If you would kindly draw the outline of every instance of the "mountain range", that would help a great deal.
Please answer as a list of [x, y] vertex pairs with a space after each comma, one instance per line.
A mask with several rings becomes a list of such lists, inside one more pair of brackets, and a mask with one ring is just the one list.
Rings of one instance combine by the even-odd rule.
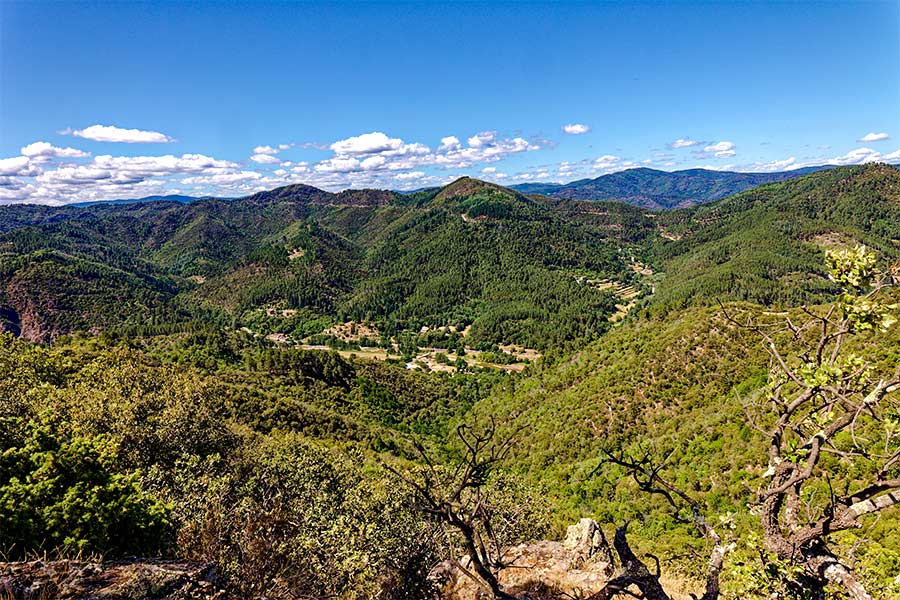
[[[538, 194], [556, 198], [579, 200], [602, 200], [619, 201], [654, 210], [665, 210], [692, 206], [717, 200], [743, 191], [762, 184], [786, 180], [833, 167], [825, 165], [801, 168], [783, 172], [751, 173], [694, 169], [670, 172], [646, 168], [634, 168], [590, 179], [581, 179], [564, 184], [548, 183], [525, 183], [509, 186], [514, 190], [527, 194]], [[168, 201], [187, 203], [205, 199], [217, 199], [209, 196], [199, 197], [180, 195], [165, 195], [140, 198], [76, 203], [69, 206], [85, 207], [106, 204], [126, 204], [147, 202]], [[417, 190], [396, 192], [405, 195], [427, 191], [436, 188], [422, 188]], [[292, 190], [305, 186], [298, 184], [279, 189]], [[351, 189], [343, 194], [352, 194]]]
[[[372, 322], [391, 335], [424, 327], [470, 327], [473, 342], [488, 344], [514, 343], [544, 349], [591, 340], [609, 329], [611, 317], [639, 305], [655, 311], [725, 297], [772, 304], [814, 301], [832, 289], [821, 273], [818, 239], [831, 237], [868, 243], [888, 254], [896, 254], [899, 217], [895, 190], [900, 171], [884, 164], [823, 170], [754, 188], [720, 201], [685, 210], [655, 212], [623, 203], [548, 198], [465, 177], [445, 187], [405, 195], [383, 190], [350, 190], [335, 194], [304, 185], [292, 185], [234, 200], [213, 199], [62, 207], [0, 206], [0, 317], [6, 328], [32, 340], [45, 342], [72, 331], [212, 318], [262, 331], [305, 337], [347, 320]], [[620, 180], [647, 173], [637, 170], [618, 175]], [[717, 174], [697, 174], [700, 181]]]
[[763, 184], [791, 179], [832, 167], [828, 166], [816, 166], [781, 172], [763, 173], [750, 173], [694, 169], [670, 172], [646, 168], [629, 169], [591, 179], [582, 179], [565, 184], [535, 183], [518, 184], [511, 187], [524, 193], [536, 193], [558, 198], [581, 200], [615, 200], [654, 210], [663, 210], [688, 207], [717, 200]]

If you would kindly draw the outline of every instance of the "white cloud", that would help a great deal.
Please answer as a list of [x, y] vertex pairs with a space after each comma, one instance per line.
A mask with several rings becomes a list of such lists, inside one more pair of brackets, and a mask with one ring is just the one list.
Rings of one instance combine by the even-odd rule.
[[666, 145], [671, 149], [679, 149], [699, 145], [699, 142], [689, 139], [684, 138], [680, 138]]
[[382, 132], [373, 132], [344, 139], [331, 144], [330, 148], [337, 154], [356, 155], [373, 154], [388, 151], [394, 151], [400, 149], [403, 145], [403, 141], [398, 138], [390, 138]]
[[461, 143], [459, 139], [455, 136], [448, 136], [441, 139], [441, 143], [438, 148], [438, 152], [445, 151], [450, 151], [459, 149], [461, 147]]
[[608, 154], [599, 157], [593, 161], [592, 167], [594, 171], [599, 171], [603, 174], [607, 174], [624, 170], [635, 168], [641, 166], [637, 163], [630, 160], [625, 160], [617, 156]]
[[[40, 175], [37, 179], [38, 182], [46, 184], [80, 184], [113, 179], [113, 172], [107, 169], [88, 166], [75, 166], [73, 167], [61, 167], [55, 170], [46, 172]], [[123, 183], [134, 183], [140, 180], [140, 178], [118, 178]]]
[[162, 174], [214, 173], [218, 171], [238, 168], [237, 164], [229, 161], [219, 160], [200, 154], [184, 154], [178, 157], [172, 155], [156, 156], [125, 156], [115, 157], [108, 155], [101, 155], [94, 158], [92, 164], [102, 168], [107, 168], [121, 172], [135, 174], [145, 177]]
[[[286, 144], [256, 146], [248, 162], [254, 169], [234, 162], [197, 154], [150, 156], [126, 156], [102, 155], [91, 158], [86, 152], [72, 148], [57, 148], [46, 142], [35, 142], [22, 149], [32, 155], [0, 160], [0, 202], [24, 201], [55, 204], [83, 201], [141, 197], [183, 189], [188, 193], [227, 196], [239, 196], [292, 183], [303, 183], [330, 190], [364, 187], [388, 188], [402, 186], [440, 185], [458, 177], [460, 169], [480, 169], [515, 154], [539, 150], [542, 146], [520, 137], [502, 138], [494, 131], [482, 131], [467, 139], [467, 145], [456, 136], [445, 136], [436, 148], [373, 131], [337, 141], [320, 149], [332, 149], [333, 155], [314, 163], [282, 161], [276, 155], [294, 145]], [[41, 169], [37, 163], [68, 157], [76, 161]], [[89, 128], [80, 133], [108, 138], [109, 131]], [[488, 171], [492, 177], [505, 178], [507, 174]], [[546, 171], [537, 171], [539, 177], [547, 176]]]
[[98, 124], [79, 130], [67, 130], [60, 133], [69, 134], [87, 139], [104, 142], [135, 143], [166, 143], [173, 142], [176, 140], [160, 132], [132, 129], [126, 129], [113, 126], [107, 126]]
[[474, 148], [480, 148], [494, 143], [496, 139], [496, 131], [483, 131], [467, 139], [469, 147]]
[[250, 157], [250, 160], [260, 164], [281, 164], [281, 160], [269, 154], [263, 153], [258, 153]]
[[733, 156], [736, 154], [734, 148], [736, 147], [734, 143], [729, 141], [721, 141], [703, 148], [703, 153], [712, 154], [718, 158], [725, 158]]
[[494, 173], [497, 171], [496, 167], [486, 167], [481, 170], [481, 172], [487, 174]]
[[891, 162], [900, 160], [900, 150], [898, 150], [883, 156], [882, 159], [886, 161]]
[[621, 160], [618, 156], [612, 155], [604, 155], [594, 160], [594, 168], [604, 168], [616, 164]]
[[562, 127], [562, 129], [566, 134], [575, 135], [579, 135], [584, 134], [591, 131], [591, 127], [587, 125], [579, 123], [575, 123], [571, 124], [567, 124]]
[[0, 204], [19, 202], [35, 202], [36, 200], [33, 196], [36, 189], [33, 185], [24, 183], [10, 177], [0, 177]]
[[568, 177], [573, 175], [576, 172], [577, 166], [568, 161], [564, 161], [558, 164], [558, 175], [562, 177]]
[[0, 176], [13, 176], [28, 177], [40, 175], [42, 170], [32, 163], [28, 156], [21, 156], [4, 159], [0, 159]]
[[881, 153], [871, 149], [863, 147], [853, 150], [842, 156], [832, 158], [830, 162], [834, 164], [843, 165], [850, 165], [863, 164], [871, 162], [876, 162], [882, 159]]
[[238, 182], [251, 181], [262, 179], [262, 175], [258, 172], [254, 171], [240, 171], [232, 173], [224, 173], [205, 176], [188, 177], [181, 180], [184, 184], [216, 185], [231, 184]]
[[879, 133], [870, 132], [855, 141], [860, 142], [868, 142], [881, 141], [886, 140], [890, 138], [889, 134], [883, 132]]
[[314, 168], [319, 173], [342, 173], [346, 174], [366, 172], [378, 173], [386, 171], [406, 171], [428, 166], [444, 169], [469, 168], [478, 163], [495, 162], [515, 153], [538, 150], [539, 146], [519, 137], [510, 139], [499, 139], [495, 131], [483, 131], [467, 139], [468, 146], [464, 147], [456, 136], [447, 136], [441, 139], [440, 145], [434, 150], [422, 143], [408, 143], [399, 138], [392, 138], [381, 132], [373, 132], [337, 141], [330, 146], [336, 155], [318, 163]]
[[355, 158], [332, 158], [320, 162], [315, 167], [315, 171], [323, 173], [348, 173], [358, 170], [360, 166], [360, 161]]
[[415, 180], [420, 179], [425, 176], [425, 173], [421, 171], [411, 171], [413, 172], [400, 173], [395, 175], [395, 179], [400, 180]]
[[361, 161], [359, 166], [364, 170], [370, 171], [371, 170], [376, 170], [384, 166], [387, 161], [386, 157], [378, 155], [374, 155], [376, 156], [371, 156]]
[[790, 157], [782, 160], [776, 160], [764, 163], [755, 163], [752, 167], [753, 171], [766, 172], [775, 172], [795, 169], [800, 167], [801, 165], [797, 164], [795, 156]]
[[701, 169], [715, 171], [730, 171], [734, 169], [735, 165], [731, 164], [723, 165], [710, 165], [708, 164], [702, 165], [698, 164], [690, 168], [694, 169]]
[[258, 146], [253, 149], [253, 154], [261, 154], [274, 155], [280, 152], [291, 148], [294, 144], [280, 144], [274, 147], [269, 145], [262, 146]]
[[20, 151], [22, 155], [29, 157], [36, 162], [42, 162], [56, 158], [82, 158], [90, 156], [90, 153], [73, 148], [62, 148], [56, 147], [47, 142], [39, 141], [22, 147]]

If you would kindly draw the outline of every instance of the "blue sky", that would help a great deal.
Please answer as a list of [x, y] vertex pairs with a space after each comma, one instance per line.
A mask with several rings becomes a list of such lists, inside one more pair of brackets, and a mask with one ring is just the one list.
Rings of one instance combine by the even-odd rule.
[[639, 166], [675, 170], [700, 166], [747, 171], [780, 170], [811, 164], [900, 160], [900, 1], [880, 2], [415, 3], [177, 3], [0, 1], [0, 201], [58, 203], [167, 193], [237, 195], [299, 181], [332, 190], [350, 187], [417, 188], [471, 175], [507, 184], [531, 181], [567, 181]]

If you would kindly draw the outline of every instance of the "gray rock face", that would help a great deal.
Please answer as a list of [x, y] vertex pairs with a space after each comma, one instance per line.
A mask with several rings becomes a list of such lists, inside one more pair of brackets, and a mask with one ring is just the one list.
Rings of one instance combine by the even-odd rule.
[[[545, 598], [557, 598], [566, 594], [573, 598], [586, 597], [600, 591], [609, 579], [613, 571], [609, 547], [598, 524], [590, 519], [583, 519], [577, 524], [569, 527], [564, 541], [540, 541], [525, 543], [505, 549], [504, 556], [507, 567], [500, 571], [498, 579], [506, 592], [519, 598], [534, 600]], [[472, 578], [467, 557], [457, 561], [444, 561], [433, 570], [430, 577], [439, 589], [439, 597], [443, 600], [482, 600], [488, 598], [482, 586]]]
[[563, 543], [564, 547], [582, 557], [586, 561], [595, 557], [611, 565], [613, 561], [610, 547], [600, 527], [593, 519], [583, 518], [576, 524], [568, 527], [566, 537]]
[[225, 600], [225, 594], [217, 588], [215, 569], [209, 564], [185, 561], [140, 559], [97, 563], [70, 560], [0, 563], [0, 597], [21, 600], [151, 600]]

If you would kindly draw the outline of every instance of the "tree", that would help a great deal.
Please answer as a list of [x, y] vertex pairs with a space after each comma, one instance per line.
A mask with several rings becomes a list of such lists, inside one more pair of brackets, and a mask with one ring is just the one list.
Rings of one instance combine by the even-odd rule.
[[[873, 363], [846, 349], [849, 341], [886, 332], [897, 320], [891, 313], [897, 306], [885, 303], [886, 289], [898, 282], [898, 265], [881, 270], [876, 268], [876, 256], [862, 247], [827, 252], [831, 279], [844, 289], [835, 303], [822, 309], [802, 308], [802, 323], [789, 318], [770, 324], [755, 316], [741, 321], [725, 312], [727, 319], [762, 338], [771, 357], [771, 369], [763, 400], [755, 406], [751, 424], [768, 439], [768, 468], [755, 507], [759, 514], [766, 548], [776, 559], [794, 568], [788, 570], [781, 597], [800, 596], [824, 599], [829, 583], [842, 589], [847, 596], [856, 600], [869, 600], [873, 597], [854, 573], [846, 559], [836, 555], [829, 542], [834, 533], [862, 528], [860, 518], [900, 504], [900, 403], [893, 393], [900, 389], [900, 365], [891, 376], [876, 375]], [[833, 468], [836, 460], [853, 467], [853, 476], [842, 476]], [[791, 357], [778, 344], [786, 338], [795, 350]]]
[[[492, 417], [484, 426], [461, 424], [457, 429], [457, 435], [464, 448], [462, 459], [452, 468], [434, 463], [420, 444], [415, 444], [424, 464], [417, 473], [406, 474], [385, 463], [386, 468], [408, 486], [415, 494], [415, 509], [448, 530], [450, 561], [494, 598], [501, 600], [515, 600], [513, 596], [504, 591], [498, 579], [498, 572], [507, 566], [504, 557], [504, 549], [526, 530], [536, 531], [539, 526], [530, 509], [529, 503], [513, 500], [490, 485], [496, 468], [509, 452], [519, 430], [501, 440], [496, 439], [496, 425]], [[457, 559], [452, 540], [456, 537], [460, 539], [469, 561], [469, 569]]]
[[[726, 554], [733, 548], [733, 544], [725, 543], [717, 531], [708, 522], [702, 513], [700, 502], [661, 476], [665, 461], [656, 461], [651, 450], [647, 450], [637, 459], [624, 452], [603, 449], [604, 460], [598, 468], [606, 464], [614, 464], [624, 468], [642, 491], [662, 496], [670, 504], [674, 520], [687, 524], [692, 524], [712, 545], [707, 567], [706, 587], [702, 596], [691, 595], [696, 600], [717, 600], [720, 593], [720, 576]], [[610, 600], [620, 594], [652, 600], [671, 600], [660, 582], [661, 572], [659, 560], [653, 555], [647, 555], [655, 561], [655, 571], [651, 572], [645, 563], [633, 552], [627, 539], [627, 522], [616, 529], [613, 545], [622, 565], [622, 572], [607, 583], [602, 590], [591, 596], [588, 600]], [[631, 587], [638, 587], [640, 597], [631, 591]], [[725, 525], [730, 524], [727, 517], [722, 520]]]

